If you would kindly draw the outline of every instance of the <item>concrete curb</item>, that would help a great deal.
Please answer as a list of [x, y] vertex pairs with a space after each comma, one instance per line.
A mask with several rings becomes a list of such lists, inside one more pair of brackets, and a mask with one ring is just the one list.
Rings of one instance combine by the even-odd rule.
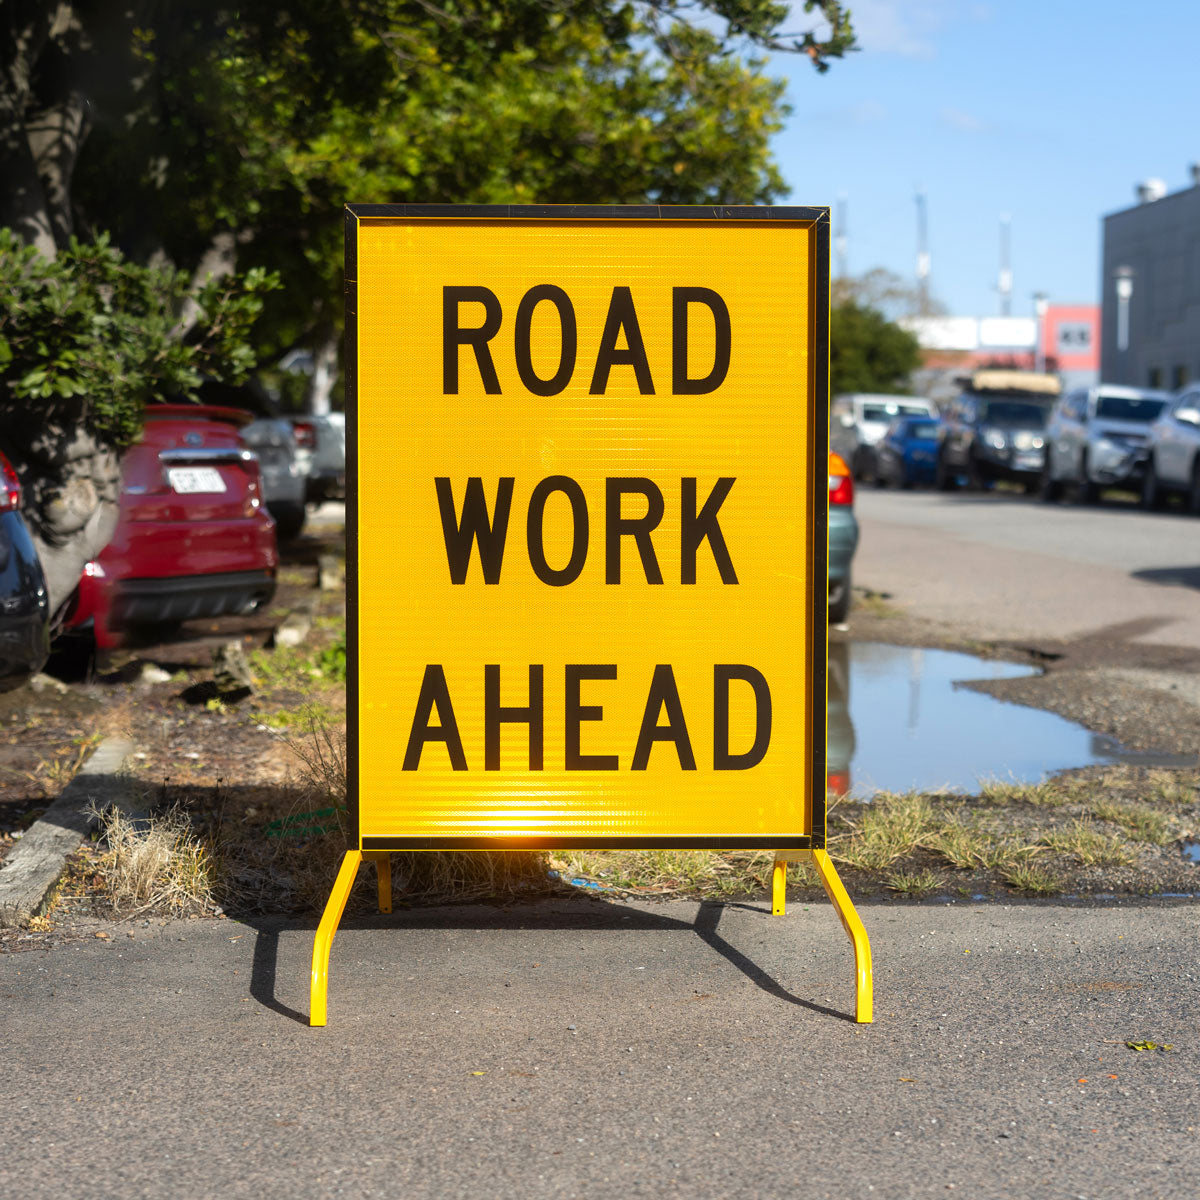
[[91, 755], [78, 774], [9, 852], [0, 867], [0, 927], [22, 926], [43, 911], [52, 890], [62, 874], [68, 856], [76, 850], [89, 831], [90, 821], [86, 811], [91, 801], [102, 808], [110, 804], [120, 804], [128, 795], [128, 781], [117, 775], [132, 749], [132, 742], [108, 737]]

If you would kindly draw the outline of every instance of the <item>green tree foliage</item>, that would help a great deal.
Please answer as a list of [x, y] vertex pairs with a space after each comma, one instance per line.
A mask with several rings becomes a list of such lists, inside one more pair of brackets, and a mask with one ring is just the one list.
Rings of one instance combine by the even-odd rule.
[[853, 392], [905, 393], [909, 391], [909, 376], [920, 364], [920, 351], [916, 337], [890, 321], [877, 310], [848, 300], [831, 307], [830, 334], [831, 395]]
[[274, 280], [257, 267], [243, 277], [212, 279], [191, 298], [198, 311], [187, 337], [179, 337], [179, 319], [189, 287], [189, 275], [166, 266], [140, 266], [125, 259], [104, 237], [86, 245], [74, 239], [53, 259], [47, 259], [9, 230], [0, 230], [0, 409], [9, 427], [36, 411], [40, 422], [66, 429], [78, 425], [99, 444], [121, 450], [138, 437], [145, 401], [157, 398], [194, 399], [203, 377], [239, 382], [246, 377], [257, 361], [249, 341], [250, 329]]
[[769, 203], [784, 192], [767, 144], [786, 114], [782, 84], [763, 75], [763, 50], [798, 50], [821, 70], [853, 45], [848, 16], [836, 0], [806, 0], [804, 10], [827, 31], [789, 38], [781, 32], [790, 7], [763, 0], [617, 2], [607, 0], [452, 0], [435, 6], [421, 0], [348, 0], [344, 3], [244, 1], [235, 8], [208, 0], [173, 0], [173, 4], [111, 9], [115, 16], [92, 39], [93, 55], [108, 55], [96, 77], [94, 118], [72, 178], [73, 211], [92, 230], [110, 229], [119, 244], [143, 262], [159, 252], [191, 270], [222, 237], [238, 262], [277, 270], [286, 285], [268, 304], [273, 353], [329, 332], [341, 321], [341, 206], [348, 201], [502, 203]]

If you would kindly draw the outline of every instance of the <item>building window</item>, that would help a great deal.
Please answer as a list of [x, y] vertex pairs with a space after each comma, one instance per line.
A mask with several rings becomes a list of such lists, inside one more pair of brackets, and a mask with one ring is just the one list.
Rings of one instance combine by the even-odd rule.
[[1147, 386], [1153, 388], [1161, 388], [1163, 375], [1162, 368], [1158, 367], [1150, 367], [1148, 373], [1148, 379]]
[[1177, 390], [1185, 386], [1189, 381], [1189, 375], [1188, 368], [1184, 365], [1175, 365], [1172, 371], [1172, 388]]

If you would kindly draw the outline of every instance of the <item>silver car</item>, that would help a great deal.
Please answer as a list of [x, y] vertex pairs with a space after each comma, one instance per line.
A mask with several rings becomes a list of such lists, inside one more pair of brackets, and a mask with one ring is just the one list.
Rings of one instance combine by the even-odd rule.
[[1140, 490], [1146, 463], [1146, 448], [1151, 424], [1163, 411], [1170, 398], [1167, 392], [1115, 385], [1101, 384], [1068, 392], [1055, 404], [1045, 431], [1045, 453], [1040, 490], [1043, 500], [1058, 500], [1065, 486], [1072, 488], [1080, 503], [1096, 503], [1104, 487], [1124, 487]]
[[1159, 508], [1169, 493], [1181, 493], [1189, 510], [1200, 515], [1200, 385], [1192, 385], [1179, 392], [1149, 429], [1142, 495], [1143, 506], [1149, 509]]

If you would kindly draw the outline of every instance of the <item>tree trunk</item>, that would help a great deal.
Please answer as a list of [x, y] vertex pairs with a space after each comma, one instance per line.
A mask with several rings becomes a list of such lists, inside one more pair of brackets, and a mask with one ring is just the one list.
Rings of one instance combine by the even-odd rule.
[[340, 340], [332, 327], [326, 327], [320, 336], [313, 360], [313, 371], [309, 384], [306, 400], [306, 411], [316, 415], [327, 415], [331, 410], [331, 395], [337, 376], [337, 368]]
[[23, 414], [6, 405], [0, 411], [6, 451], [23, 485], [22, 510], [40, 557], [47, 582], [51, 612], [56, 614], [76, 590], [85, 564], [95, 558], [111, 539], [116, 526], [120, 488], [120, 457], [115, 451], [98, 445], [91, 436], [76, 425], [67, 425], [42, 410], [30, 412], [26, 403]]
[[0, 181], [0, 224], [10, 227], [47, 257], [54, 257], [57, 249], [44, 193], [34, 157], [30, 148], [25, 116], [31, 93], [36, 66], [59, 16], [60, 6], [43, 0], [5, 0], [0, 5]]
[[182, 341], [199, 320], [200, 310], [193, 296], [211, 279], [233, 275], [236, 265], [238, 239], [232, 231], [225, 231], [216, 234], [192, 275], [189, 294], [184, 303], [179, 320], [172, 332], [172, 336]]

